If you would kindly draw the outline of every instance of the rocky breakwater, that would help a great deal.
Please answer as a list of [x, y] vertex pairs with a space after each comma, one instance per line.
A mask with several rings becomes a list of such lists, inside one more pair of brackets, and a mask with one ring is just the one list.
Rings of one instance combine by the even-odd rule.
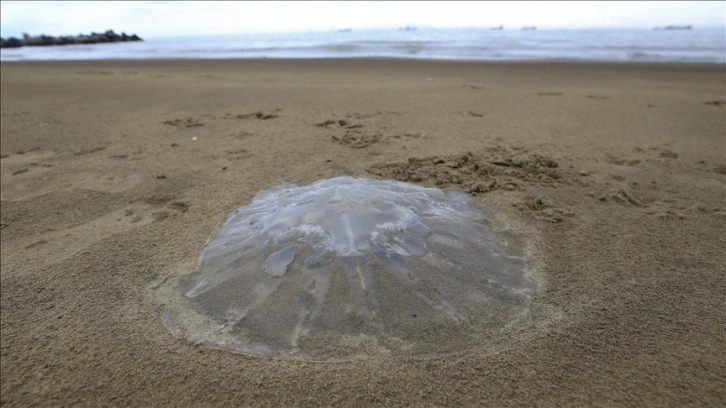
[[14, 37], [6, 38], [0, 38], [0, 48], [16, 48], [26, 46], [52, 46], [63, 45], [86, 44], [107, 43], [120, 42], [143, 41], [137, 34], [129, 35], [125, 33], [117, 34], [113, 30], [109, 30], [104, 33], [81, 34], [76, 36], [53, 36], [43, 35], [35, 36], [25, 33], [22, 39]]

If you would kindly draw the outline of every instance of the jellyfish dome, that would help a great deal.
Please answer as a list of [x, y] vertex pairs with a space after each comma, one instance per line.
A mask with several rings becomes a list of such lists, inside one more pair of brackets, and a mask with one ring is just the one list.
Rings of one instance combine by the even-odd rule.
[[200, 254], [195, 271], [153, 288], [151, 292], [164, 309], [163, 322], [176, 335], [211, 347], [260, 356], [287, 356], [316, 359], [370, 355], [422, 355], [464, 350], [511, 326], [527, 312], [529, 298], [535, 286], [523, 256], [500, 229], [488, 224], [480, 211], [469, 205], [467, 195], [400, 182], [338, 177], [303, 186], [288, 184], [257, 193], [251, 203], [234, 210]]

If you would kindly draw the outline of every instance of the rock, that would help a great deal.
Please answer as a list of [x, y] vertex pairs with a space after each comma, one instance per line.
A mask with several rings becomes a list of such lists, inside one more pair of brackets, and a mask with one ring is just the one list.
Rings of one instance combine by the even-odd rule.
[[109, 30], [104, 33], [91, 33], [90, 35], [80, 34], [76, 36], [59, 36], [57, 37], [45, 35], [33, 36], [29, 34], [25, 33], [22, 39], [11, 37], [7, 39], [0, 38], [0, 48], [16, 48], [24, 46], [49, 46], [64, 45], [87, 44], [138, 41], [144, 41], [135, 34], [130, 36], [125, 33], [117, 34], [112, 30]]
[[0, 48], [18, 48], [23, 46], [23, 42], [19, 39], [14, 37], [11, 37], [6, 40], [4, 38], [0, 38]]

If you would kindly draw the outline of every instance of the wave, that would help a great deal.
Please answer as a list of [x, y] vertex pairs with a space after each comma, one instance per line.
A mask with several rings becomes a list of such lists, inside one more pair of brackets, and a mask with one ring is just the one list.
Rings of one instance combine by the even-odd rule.
[[343, 37], [340, 33], [267, 34], [236, 36], [183, 37], [160, 39], [150, 39], [143, 43], [123, 44], [105, 44], [57, 47], [25, 47], [22, 51], [7, 49], [0, 50], [0, 59], [4, 61], [25, 60], [189, 58], [211, 59], [234, 58], [336, 58], [380, 57], [461, 60], [529, 60], [558, 59], [586, 61], [687, 62], [726, 63], [726, 49], [723, 30], [697, 30], [666, 35], [644, 30], [543, 30], [535, 32], [506, 31], [496, 32], [480, 29], [443, 30], [439, 29], [421, 30], [414, 34], [382, 30], [346, 33]]

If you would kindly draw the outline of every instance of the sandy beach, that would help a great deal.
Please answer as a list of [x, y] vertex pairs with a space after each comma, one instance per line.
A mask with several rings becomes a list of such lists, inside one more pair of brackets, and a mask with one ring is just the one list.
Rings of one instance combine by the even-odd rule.
[[[726, 402], [726, 71], [719, 65], [657, 64], [493, 63], [342, 59], [338, 60], [225, 60], [2, 63], [0, 76], [1, 116], [0, 404], [4, 407], [51, 406], [588, 406], [719, 407]], [[203, 247], [231, 211], [249, 202], [257, 192], [287, 182], [305, 184], [341, 175], [397, 180], [469, 194], [472, 204], [522, 239], [537, 283], [526, 325], [462, 352], [418, 358], [381, 357], [321, 362], [252, 357], [204, 347], [173, 336], [164, 326], [147, 288], [155, 281], [191, 272]]]

